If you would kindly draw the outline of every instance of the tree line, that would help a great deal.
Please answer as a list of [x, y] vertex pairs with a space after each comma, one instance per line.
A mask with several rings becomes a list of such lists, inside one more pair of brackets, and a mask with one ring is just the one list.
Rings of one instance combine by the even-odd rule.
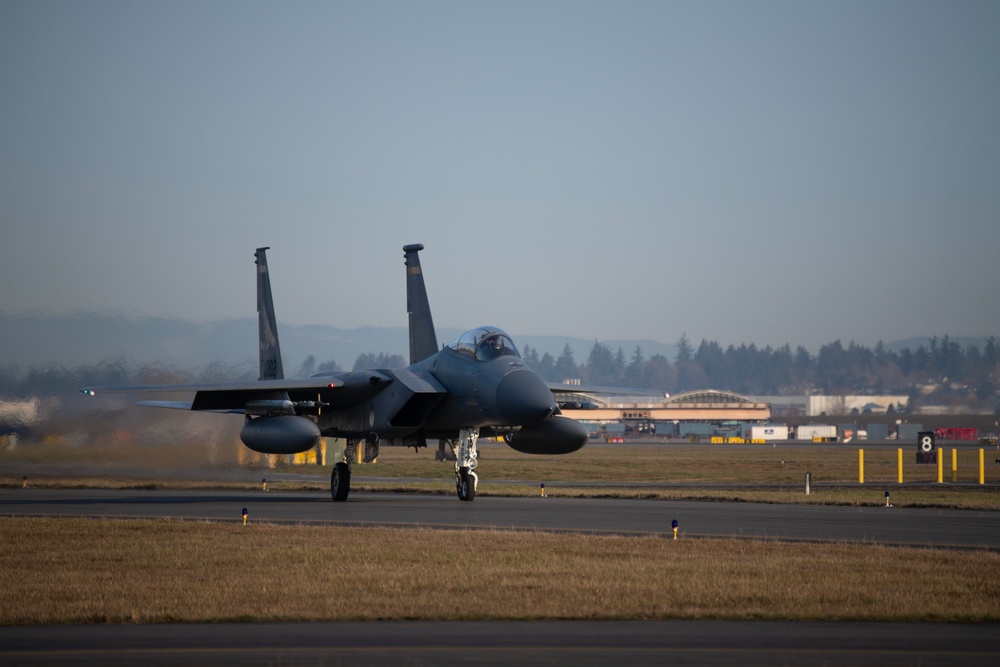
[[587, 385], [632, 387], [668, 393], [702, 389], [720, 389], [752, 396], [769, 395], [802, 395], [820, 392], [829, 395], [860, 394], [898, 394], [911, 396], [911, 403], [960, 404], [996, 410], [1000, 376], [1000, 345], [995, 337], [990, 337], [981, 350], [976, 344], [962, 346], [946, 336], [929, 338], [927, 343], [897, 351], [887, 349], [881, 341], [873, 349], [851, 342], [845, 347], [839, 340], [822, 346], [815, 356], [800, 345], [793, 351], [789, 345], [759, 348], [753, 344], [730, 345], [724, 349], [718, 342], [703, 339], [696, 349], [684, 334], [677, 342], [677, 355], [672, 361], [658, 353], [646, 358], [639, 346], [627, 358], [622, 348], [614, 350], [596, 340], [585, 363], [577, 363], [568, 343], [557, 358], [526, 346], [523, 355], [526, 364], [551, 383], [573, 379]]

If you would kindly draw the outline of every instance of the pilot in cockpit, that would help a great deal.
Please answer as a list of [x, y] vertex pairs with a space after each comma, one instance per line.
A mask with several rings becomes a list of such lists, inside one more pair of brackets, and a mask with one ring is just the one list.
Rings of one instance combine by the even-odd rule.
[[489, 336], [483, 340], [479, 347], [478, 356], [482, 359], [487, 360], [495, 358], [505, 353], [505, 347], [503, 339], [500, 335], [495, 334]]
[[504, 332], [486, 327], [482, 327], [478, 329], [468, 331], [447, 346], [453, 349], [471, 355], [477, 359], [483, 361], [491, 360], [503, 356], [519, 356], [514, 344]]
[[488, 359], [494, 358], [500, 354], [501, 346], [498, 335], [493, 335], [486, 338], [481, 346], [482, 356]]

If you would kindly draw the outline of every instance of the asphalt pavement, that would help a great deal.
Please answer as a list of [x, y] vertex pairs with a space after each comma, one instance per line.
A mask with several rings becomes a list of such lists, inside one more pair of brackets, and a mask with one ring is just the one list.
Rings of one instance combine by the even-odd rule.
[[482, 496], [467, 504], [450, 495], [375, 493], [353, 493], [347, 502], [333, 503], [327, 493], [309, 492], [222, 491], [30, 489], [0, 489], [0, 514], [150, 517], [242, 521], [242, 509], [246, 507], [250, 521], [462, 528], [489, 528], [580, 532], [600, 534], [672, 534], [672, 521], [678, 521], [680, 538], [728, 537], [798, 541], [843, 541], [917, 546], [1000, 549], [1000, 512], [926, 508], [884, 507], [882, 489], [872, 488], [872, 505], [863, 507], [587, 498]]

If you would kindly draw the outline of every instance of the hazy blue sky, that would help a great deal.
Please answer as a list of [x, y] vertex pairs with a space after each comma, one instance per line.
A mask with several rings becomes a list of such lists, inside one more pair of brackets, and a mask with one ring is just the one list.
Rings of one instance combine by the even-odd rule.
[[423, 263], [437, 326], [467, 327], [490, 323], [517, 334], [561, 334], [593, 339], [649, 338], [673, 343], [684, 331], [692, 341], [817, 346], [838, 339], [870, 345], [913, 335], [1000, 335], [1000, 2], [838, 1], [739, 2], [119, 2], [6, 1], [0, 4], [0, 206], [2, 245], [0, 311], [97, 309], [205, 320], [254, 314], [253, 250], [268, 244], [278, 318], [297, 324], [405, 326], [402, 244], [424, 242]]

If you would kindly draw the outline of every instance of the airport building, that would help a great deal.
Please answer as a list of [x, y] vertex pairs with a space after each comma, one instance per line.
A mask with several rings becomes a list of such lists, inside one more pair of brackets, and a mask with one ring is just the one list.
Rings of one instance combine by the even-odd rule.
[[699, 390], [668, 396], [612, 396], [581, 393], [568, 396], [559, 402], [566, 404], [562, 409], [562, 415], [584, 422], [598, 423], [604, 425], [617, 423], [643, 427], [656, 427], [655, 432], [662, 433], [666, 425], [676, 426], [686, 422], [709, 424], [720, 424], [728, 422], [767, 422], [771, 417], [771, 408], [768, 403], [729, 392], [714, 390]]

